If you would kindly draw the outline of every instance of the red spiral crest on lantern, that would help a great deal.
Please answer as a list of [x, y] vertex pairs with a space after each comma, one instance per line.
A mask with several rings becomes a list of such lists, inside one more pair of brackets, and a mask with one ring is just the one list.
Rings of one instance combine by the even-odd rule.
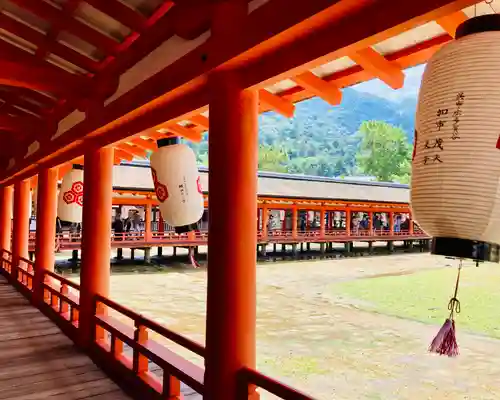
[[76, 198], [75, 194], [71, 190], [66, 192], [65, 192], [63, 196], [63, 200], [64, 200], [66, 204], [71, 204], [75, 202], [75, 198]]
[[163, 203], [164, 201], [168, 199], [168, 190], [166, 186], [158, 180], [157, 175], [157, 174], [154, 168], [151, 168], [151, 171], [154, 184], [155, 188], [155, 192], [157, 197], [159, 201]]
[[197, 184], [197, 189], [200, 194], [203, 194], [201, 182], [199, 175], [196, 182]]
[[83, 192], [83, 182], [79, 181], [77, 181], [72, 184], [71, 191], [76, 194], [82, 194]]
[[64, 192], [63, 197], [63, 199], [67, 205], [75, 203], [80, 206], [83, 206], [83, 182], [81, 181], [75, 181], [72, 185], [70, 190]]

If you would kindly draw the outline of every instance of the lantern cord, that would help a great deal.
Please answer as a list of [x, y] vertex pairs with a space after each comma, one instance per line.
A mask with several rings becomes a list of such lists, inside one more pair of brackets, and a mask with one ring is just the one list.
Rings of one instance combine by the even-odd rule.
[[455, 288], [454, 295], [450, 300], [448, 304], [448, 309], [450, 313], [449, 319], [452, 320], [454, 316], [454, 313], [459, 314], [461, 310], [460, 302], [457, 297], [459, 283], [461, 270], [462, 268], [462, 260], [460, 260], [460, 265], [459, 263], [458, 271]]
[[495, 14], [496, 12], [492, 4], [493, 2], [493, 0], [485, 0], [485, 2], [491, 9]]
[[189, 259], [193, 267], [196, 269], [200, 267], [200, 265], [196, 260], [194, 256], [194, 247], [189, 247], [188, 253]]

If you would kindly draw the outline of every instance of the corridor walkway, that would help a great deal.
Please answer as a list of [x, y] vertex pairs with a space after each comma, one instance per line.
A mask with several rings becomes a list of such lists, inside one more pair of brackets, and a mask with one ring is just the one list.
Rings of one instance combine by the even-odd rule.
[[88, 357], [77, 350], [70, 339], [63, 334], [51, 321], [35, 308], [0, 275], [0, 399], [33, 400], [37, 399], [66, 400], [78, 399], [107, 400], [129, 399]]

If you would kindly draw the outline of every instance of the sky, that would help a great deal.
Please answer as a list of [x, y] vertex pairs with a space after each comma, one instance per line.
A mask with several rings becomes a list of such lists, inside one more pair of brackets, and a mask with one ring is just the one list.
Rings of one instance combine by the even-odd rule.
[[383, 82], [378, 79], [376, 79], [353, 86], [354, 89], [359, 91], [368, 93], [395, 101], [400, 101], [405, 98], [410, 97], [417, 97], [425, 65], [421, 65], [405, 70], [405, 83], [403, 88], [396, 90], [391, 88]]

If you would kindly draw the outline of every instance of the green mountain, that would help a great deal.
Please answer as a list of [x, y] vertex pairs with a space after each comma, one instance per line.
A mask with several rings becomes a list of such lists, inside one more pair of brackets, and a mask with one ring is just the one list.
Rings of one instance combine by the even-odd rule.
[[[319, 98], [310, 99], [296, 104], [295, 116], [289, 119], [272, 112], [262, 114], [259, 119], [259, 140], [265, 151], [284, 151], [288, 156], [280, 160], [280, 172], [296, 173], [325, 176], [340, 176], [359, 175], [356, 165], [356, 155], [360, 141], [358, 130], [363, 121], [376, 120], [386, 122], [403, 129], [411, 144], [413, 140], [414, 118], [417, 99], [412, 97], [407, 97], [400, 101], [387, 99], [346, 87], [343, 91], [342, 105], [333, 107]], [[208, 145], [205, 141], [193, 146], [201, 163], [206, 164]], [[264, 169], [273, 169], [273, 166]], [[268, 154], [266, 158], [273, 157]]]

